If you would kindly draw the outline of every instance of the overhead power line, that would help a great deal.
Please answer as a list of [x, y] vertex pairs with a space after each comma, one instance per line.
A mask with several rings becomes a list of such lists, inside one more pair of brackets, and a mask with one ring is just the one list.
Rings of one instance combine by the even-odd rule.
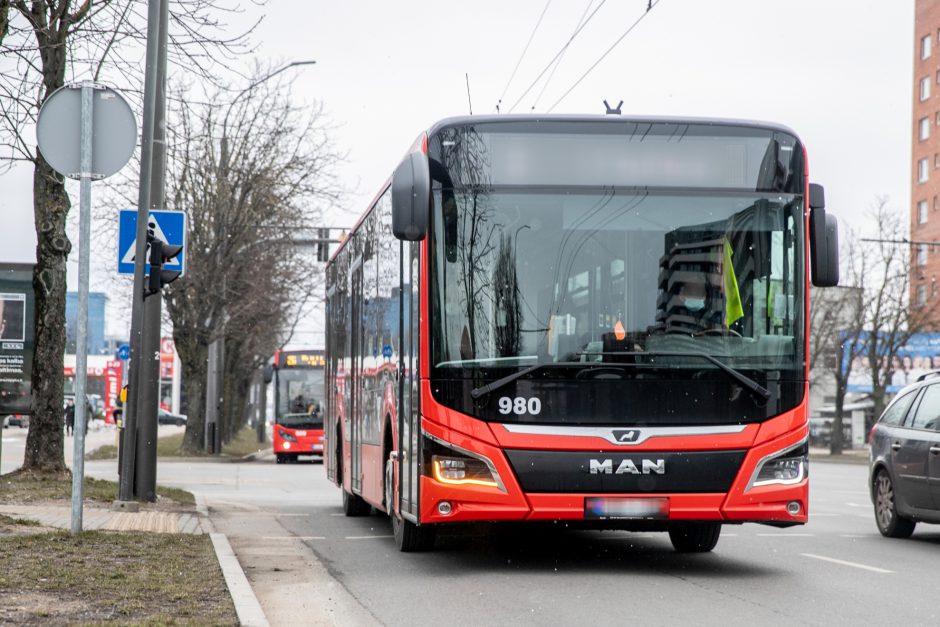
[[538, 29], [551, 2], [551, 0], [547, 0], [545, 5], [516, 64], [498, 101], [496, 107], [498, 112], [507, 91], [515, 76]]
[[565, 55], [567, 49], [576, 34], [581, 27], [587, 14], [595, 0], [589, 0], [576, 26], [574, 31], [568, 41], [562, 49], [562, 53], [554, 63], [551, 72], [544, 82], [538, 95], [530, 108], [534, 111], [540, 101]]
[[547, 64], [533, 81], [512, 106], [509, 112], [511, 113], [528, 94], [531, 90], [538, 82], [542, 77], [552, 66], [555, 62], [567, 49], [575, 38], [587, 25], [604, 4], [607, 0], [602, 0], [599, 4], [581, 25], [572, 35], [566, 43]]
[[576, 81], [546, 112], [550, 112], [568, 96], [584, 79], [598, 65], [617, 47], [652, 10], [656, 6], [662, 1], [660, 0], [650, 0], [647, 8], [634, 23], [629, 26], [626, 30]]

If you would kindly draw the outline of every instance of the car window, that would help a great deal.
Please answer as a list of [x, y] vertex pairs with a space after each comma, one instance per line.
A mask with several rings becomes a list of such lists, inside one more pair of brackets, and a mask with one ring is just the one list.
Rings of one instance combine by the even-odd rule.
[[901, 425], [913, 401], [916, 396], [916, 392], [910, 392], [901, 397], [884, 412], [879, 422], [885, 425]]
[[917, 408], [911, 426], [916, 429], [936, 430], [938, 425], [938, 419], [940, 419], [940, 385], [935, 384], [927, 387]]

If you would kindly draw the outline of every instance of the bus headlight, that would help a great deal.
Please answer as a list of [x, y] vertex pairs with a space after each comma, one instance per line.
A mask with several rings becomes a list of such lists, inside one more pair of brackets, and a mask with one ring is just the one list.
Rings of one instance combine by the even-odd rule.
[[763, 458], [758, 464], [747, 488], [769, 485], [791, 485], [799, 483], [808, 476], [808, 441], [804, 440], [788, 448]]
[[439, 482], [454, 485], [478, 485], [490, 487], [498, 487], [496, 482], [486, 465], [482, 461], [471, 458], [461, 457], [449, 457], [432, 455], [433, 478]]
[[491, 460], [482, 455], [467, 450], [426, 433], [424, 444], [424, 462], [425, 472], [438, 482], [449, 485], [472, 485], [496, 488], [505, 492], [506, 490]]

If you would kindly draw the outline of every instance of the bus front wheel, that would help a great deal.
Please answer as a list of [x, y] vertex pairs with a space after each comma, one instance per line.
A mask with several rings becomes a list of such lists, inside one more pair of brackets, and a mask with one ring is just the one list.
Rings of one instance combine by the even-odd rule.
[[676, 551], [682, 553], [695, 553], [708, 552], [714, 549], [718, 541], [721, 529], [721, 522], [682, 522], [671, 525], [668, 530], [670, 539]]
[[390, 516], [392, 522], [393, 532], [396, 544], [398, 548], [401, 552], [416, 552], [433, 549], [436, 535], [436, 528], [427, 525], [419, 526], [402, 518], [397, 513], [392, 513]]

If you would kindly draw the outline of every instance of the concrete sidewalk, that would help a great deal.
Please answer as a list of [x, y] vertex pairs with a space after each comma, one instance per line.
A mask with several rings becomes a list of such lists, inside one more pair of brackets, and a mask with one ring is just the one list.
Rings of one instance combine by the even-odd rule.
[[[146, 532], [196, 534], [206, 533], [200, 515], [193, 513], [181, 513], [143, 510], [135, 513], [113, 511], [108, 507], [85, 503], [82, 515], [82, 530], [142, 531]], [[71, 529], [71, 508], [70, 504], [56, 505], [23, 505], [0, 505], [0, 513], [8, 516], [33, 520], [47, 527]]]

